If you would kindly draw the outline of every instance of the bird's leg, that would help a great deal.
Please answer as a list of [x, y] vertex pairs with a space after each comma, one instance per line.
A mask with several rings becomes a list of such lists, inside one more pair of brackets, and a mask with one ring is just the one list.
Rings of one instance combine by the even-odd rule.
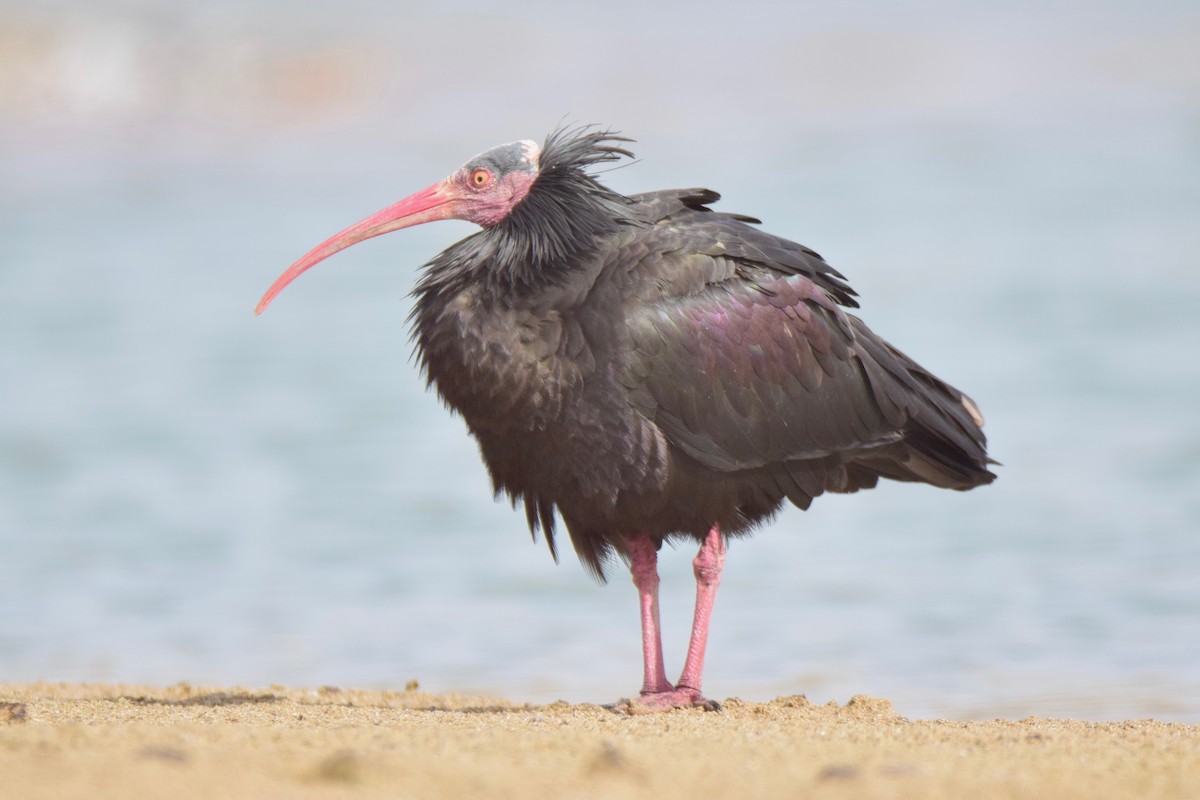
[[671, 692], [674, 688], [666, 678], [663, 660], [658, 596], [660, 579], [657, 570], [657, 548], [650, 539], [639, 537], [630, 542], [627, 548], [630, 558], [630, 565], [633, 581], [639, 593], [644, 667], [644, 680], [641, 694], [645, 696]]
[[724, 564], [726, 553], [725, 541], [718, 526], [713, 526], [692, 563], [697, 583], [697, 592], [693, 627], [683, 671], [677, 685], [677, 692], [692, 692], [696, 699], [695, 704], [710, 703], [701, 696], [701, 680], [712, 609]]
[[677, 687], [667, 681], [663, 666], [658, 604], [657, 551], [650, 540], [639, 540], [628, 547], [634, 582], [638, 589], [641, 600], [645, 681], [639, 698], [622, 702], [617, 707], [630, 713], [667, 710], [672, 708], [697, 706], [710, 710], [719, 710], [718, 704], [705, 698], [700, 691], [700, 682], [711, 611], [725, 556], [725, 544], [718, 527], [713, 526], [693, 563], [697, 581], [697, 600], [693, 630], [683, 673]]

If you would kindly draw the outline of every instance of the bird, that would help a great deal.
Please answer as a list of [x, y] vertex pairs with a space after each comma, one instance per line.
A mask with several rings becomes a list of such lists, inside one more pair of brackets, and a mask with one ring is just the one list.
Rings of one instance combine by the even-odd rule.
[[[632, 139], [598, 125], [559, 125], [540, 144], [529, 139], [496, 146], [472, 158], [446, 178], [348, 227], [309, 251], [275, 280], [255, 309], [260, 314], [295, 277], [349, 245], [396, 230], [447, 218], [469, 221], [480, 228], [427, 262], [416, 282], [410, 322], [417, 362], [427, 383], [475, 438], [496, 494], [523, 506], [530, 534], [544, 539], [556, 563], [560, 519], [582, 564], [602, 582], [615, 561], [627, 565], [639, 597], [643, 677], [640, 693], [612, 705], [633, 714], [685, 708], [719, 709], [701, 690], [711, 615], [730, 540], [753, 533], [789, 503], [805, 510], [819, 495], [873, 489], [881, 478], [965, 491], [995, 480], [976, 403], [873, 332], [852, 310], [860, 306], [846, 278], [812, 249], [764, 231], [756, 218], [711, 209], [721, 195], [704, 187], [623, 195], [601, 183], [599, 166], [632, 158]], [[693, 625], [680, 678], [671, 683], [665, 672], [659, 606], [658, 554], [663, 544], [698, 543], [692, 566], [697, 585]]]

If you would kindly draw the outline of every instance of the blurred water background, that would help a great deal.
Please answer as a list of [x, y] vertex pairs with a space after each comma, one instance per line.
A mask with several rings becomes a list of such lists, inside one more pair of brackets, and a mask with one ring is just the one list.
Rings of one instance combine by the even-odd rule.
[[[1000, 481], [968, 495], [894, 484], [856, 496], [824, 498], [732, 547], [716, 615], [705, 688], [716, 698], [805, 693], [817, 703], [861, 693], [889, 697], [905, 715], [962, 718], [1039, 715], [1200, 720], [1200, 10], [1193, 2], [649, 3], [448, 3], [363, 0], [321, 5], [262, 0], [173, 3], [144, 0], [4, 2], [0, 2], [0, 680], [124, 681], [400, 687], [413, 678], [430, 691], [477, 690], [521, 700], [609, 701], [637, 690], [641, 678], [636, 595], [620, 568], [606, 587], [594, 584], [569, 552], [557, 568], [507, 505], [495, 503], [471, 439], [428, 393], [408, 358], [407, 293], [422, 262], [472, 229], [461, 222], [427, 226], [362, 244], [301, 278], [259, 319], [250, 310], [281, 269], [329, 234], [446, 174], [474, 153], [507, 140], [542, 137], [563, 119], [608, 124], [636, 137], [640, 163], [605, 176], [621, 192], [703, 184], [724, 193], [721, 207], [762, 217], [769, 229], [815, 247], [852, 279], [871, 327], [974, 396], [986, 414]], [[691, 549], [663, 556], [668, 671], [680, 668], [692, 604]]]

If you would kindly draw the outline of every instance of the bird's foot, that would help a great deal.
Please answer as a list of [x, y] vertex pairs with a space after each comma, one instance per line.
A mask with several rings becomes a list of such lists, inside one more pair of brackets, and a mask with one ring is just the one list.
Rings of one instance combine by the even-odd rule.
[[703, 696], [699, 690], [682, 687], [671, 690], [647, 693], [643, 693], [639, 697], [631, 699], [622, 699], [612, 706], [612, 710], [633, 715], [662, 712], [680, 708], [700, 708], [706, 711], [721, 711], [720, 704]]

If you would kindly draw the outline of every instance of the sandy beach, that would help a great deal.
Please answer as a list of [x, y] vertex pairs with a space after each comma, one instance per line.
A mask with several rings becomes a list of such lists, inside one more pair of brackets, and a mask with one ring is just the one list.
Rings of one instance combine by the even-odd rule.
[[363, 691], [325, 687], [315, 689], [116, 685], [40, 684], [0, 685], [0, 798], [300, 798], [304, 797], [515, 798], [545, 797], [690, 798], [702, 797], [1083, 798], [1194, 798], [1200, 795], [1200, 726], [1143, 721], [1099, 723], [1033, 718], [1016, 721], [958, 722], [910, 720], [897, 715], [889, 701], [861, 696], [817, 707], [798, 695], [759, 704], [728, 698], [720, 712], [685, 710], [633, 717], [591, 704], [520, 705], [495, 698], [428, 694], [418, 691]]

